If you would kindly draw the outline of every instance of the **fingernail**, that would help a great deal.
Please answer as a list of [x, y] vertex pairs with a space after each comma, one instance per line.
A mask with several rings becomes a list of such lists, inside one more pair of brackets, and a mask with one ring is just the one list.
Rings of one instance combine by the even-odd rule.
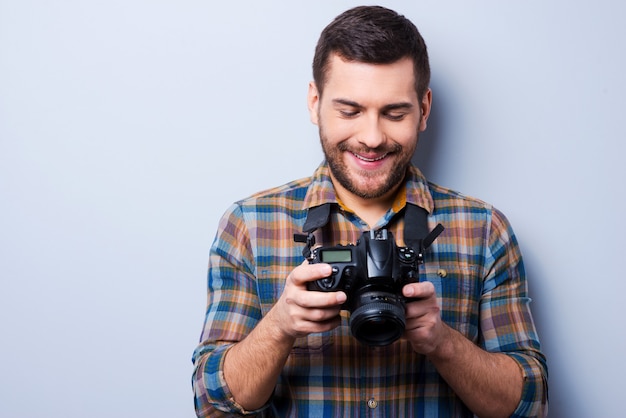
[[343, 303], [347, 300], [347, 296], [343, 291], [342, 293], [341, 291], [337, 293], [336, 298], [337, 302], [339, 303]]

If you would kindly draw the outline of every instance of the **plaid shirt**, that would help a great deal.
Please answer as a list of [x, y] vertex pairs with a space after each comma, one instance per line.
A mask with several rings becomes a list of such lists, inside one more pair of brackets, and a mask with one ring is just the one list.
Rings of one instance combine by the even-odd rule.
[[[322, 164], [311, 178], [301, 179], [237, 202], [224, 215], [210, 253], [208, 281], [208, 305], [201, 341], [193, 356], [195, 404], [198, 416], [253, 414], [260, 416], [349, 417], [380, 417], [403, 416], [428, 417], [469, 417], [473, 416], [425, 357], [414, 352], [405, 338], [384, 347], [371, 347], [361, 344], [349, 333], [348, 312], [342, 311], [342, 324], [332, 331], [310, 335], [297, 340], [279, 378], [273, 395], [264, 409], [244, 412], [231, 396], [221, 371], [227, 349], [248, 335], [281, 295], [285, 279], [292, 269], [303, 262], [302, 245], [293, 242], [293, 233], [301, 232], [309, 208], [329, 202], [334, 202], [329, 224], [316, 232], [316, 242], [325, 246], [353, 244], [369, 226], [337, 201], [326, 164]], [[519, 364], [524, 374], [523, 396], [514, 416], [541, 416], [547, 412], [547, 368], [530, 312], [524, 268], [515, 236], [505, 217], [488, 204], [427, 182], [417, 168], [410, 167], [405, 189], [399, 193], [393, 206], [375, 227], [392, 230], [398, 245], [404, 245], [403, 207], [409, 202], [427, 209], [430, 230], [439, 222], [446, 228], [426, 252], [424, 265], [420, 265], [420, 280], [430, 281], [435, 285], [443, 321], [486, 351], [505, 353]]]

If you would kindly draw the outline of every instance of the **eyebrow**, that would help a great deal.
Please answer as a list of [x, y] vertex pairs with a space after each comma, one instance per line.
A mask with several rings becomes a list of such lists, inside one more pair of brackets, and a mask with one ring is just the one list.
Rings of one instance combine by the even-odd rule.
[[[409, 109], [413, 108], [413, 104], [409, 102], [401, 102], [397, 103], [393, 103], [383, 106], [382, 111], [386, 112], [399, 109]], [[347, 99], [337, 98], [332, 100], [333, 104], [344, 105], [360, 109], [364, 107], [357, 102]]]

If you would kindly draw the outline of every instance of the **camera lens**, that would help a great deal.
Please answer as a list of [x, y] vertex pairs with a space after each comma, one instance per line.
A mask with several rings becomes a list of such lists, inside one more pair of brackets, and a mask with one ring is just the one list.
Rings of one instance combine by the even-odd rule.
[[354, 310], [351, 314], [350, 321], [350, 328], [353, 335], [358, 340], [370, 346], [383, 346], [388, 345], [400, 338], [405, 329], [405, 316], [403, 303], [398, 300], [398, 297], [391, 293], [375, 291], [369, 291], [362, 294], [357, 297]]

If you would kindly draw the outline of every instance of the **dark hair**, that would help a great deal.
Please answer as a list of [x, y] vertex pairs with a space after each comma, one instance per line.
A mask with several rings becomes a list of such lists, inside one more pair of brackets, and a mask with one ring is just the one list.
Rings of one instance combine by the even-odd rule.
[[324, 85], [330, 56], [335, 53], [345, 60], [376, 64], [389, 64], [406, 57], [412, 59], [414, 65], [415, 89], [419, 99], [423, 97], [430, 83], [430, 69], [426, 45], [415, 25], [408, 19], [392, 10], [379, 6], [360, 6], [348, 10], [338, 16], [322, 31], [316, 47], [313, 63], [313, 77], [321, 96]]

